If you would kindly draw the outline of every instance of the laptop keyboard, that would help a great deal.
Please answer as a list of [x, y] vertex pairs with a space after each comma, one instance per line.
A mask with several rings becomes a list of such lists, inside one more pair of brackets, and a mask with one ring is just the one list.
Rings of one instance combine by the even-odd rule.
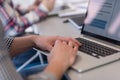
[[81, 44], [82, 42], [82, 46], [79, 47], [79, 50], [87, 54], [97, 58], [104, 57], [114, 54], [118, 52], [120, 51], [118, 51], [113, 49], [102, 45], [98, 44], [94, 42], [92, 42], [82, 38], [76, 38]]

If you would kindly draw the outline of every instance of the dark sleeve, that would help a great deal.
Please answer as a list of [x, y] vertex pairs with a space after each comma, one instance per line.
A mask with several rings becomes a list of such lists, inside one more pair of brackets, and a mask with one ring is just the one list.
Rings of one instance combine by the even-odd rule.
[[4, 45], [5, 43], [4, 48], [5, 49], [9, 52], [14, 39], [14, 37], [8, 37], [10, 38], [5, 38], [4, 41]]
[[11, 38], [5, 38], [4, 40], [0, 41], [0, 80], [23, 80], [19, 73], [17, 73], [15, 68], [13, 64], [9, 55], [9, 52], [8, 52], [14, 39], [15, 38], [9, 37]]

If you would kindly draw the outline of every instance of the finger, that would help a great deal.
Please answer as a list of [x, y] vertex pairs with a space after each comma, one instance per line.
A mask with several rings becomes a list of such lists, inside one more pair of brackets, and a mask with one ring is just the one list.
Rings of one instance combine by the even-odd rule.
[[70, 38], [70, 40], [74, 42], [78, 45], [81, 45], [81, 43], [77, 40], [73, 38]]
[[70, 41], [69, 41], [68, 45], [72, 47], [73, 48], [74, 48], [74, 44]]
[[76, 51], [78, 51], [78, 46], [74, 46], [74, 51], [78, 52]]
[[77, 55], [78, 47], [79, 46], [75, 46], [74, 48], [74, 52], [73, 56], [76, 56]]
[[61, 36], [57, 36], [57, 39], [65, 41], [72, 41], [78, 45], [81, 45], [81, 43], [75, 39], [73, 38], [66, 38]]
[[62, 42], [60, 40], [56, 40], [54, 45], [60, 44]]
[[67, 45], [67, 42], [65, 41], [61, 42], [66, 45]]
[[55, 43], [60, 43], [60, 40], [56, 40]]

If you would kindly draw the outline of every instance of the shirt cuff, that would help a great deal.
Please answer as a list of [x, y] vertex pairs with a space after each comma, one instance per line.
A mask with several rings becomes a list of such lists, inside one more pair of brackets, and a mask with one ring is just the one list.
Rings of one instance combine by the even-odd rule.
[[8, 51], [9, 52], [14, 39], [14, 37], [10, 37], [8, 38], [4, 38], [3, 41], [0, 41], [0, 51]]
[[8, 53], [10, 51], [14, 38], [15, 37], [10, 37], [5, 40], [5, 45], [7, 49]]
[[39, 9], [44, 12], [46, 13], [50, 12], [49, 11], [45, 5], [41, 3], [39, 6]]

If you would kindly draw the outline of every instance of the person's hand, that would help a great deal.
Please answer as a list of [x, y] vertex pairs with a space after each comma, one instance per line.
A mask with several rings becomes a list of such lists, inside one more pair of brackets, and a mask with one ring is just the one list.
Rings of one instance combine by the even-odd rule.
[[49, 55], [49, 60], [48, 58], [49, 62], [48, 67], [44, 70], [47, 72], [49, 72], [53, 74], [59, 79], [61, 78], [64, 73], [68, 68], [69, 67], [74, 63], [76, 56], [77, 50], [78, 52], [78, 46], [80, 45], [76, 45], [74, 42], [70, 41], [68, 42], [64, 41], [58, 40], [55, 42], [55, 44], [50, 54]]
[[35, 0], [34, 4], [32, 4], [38, 6], [40, 3], [41, 2], [44, 0]]
[[34, 5], [29, 6], [28, 10], [31, 11], [31, 10], [35, 10], [37, 7], [38, 9], [38, 7], [43, 0], [34, 0], [36, 1], [32, 4]]
[[45, 7], [46, 5], [46, 7], [49, 11], [53, 10], [55, 4], [55, 0], [43, 0], [42, 3]]
[[78, 46], [80, 45], [77, 45], [71, 41], [68, 42], [64, 41], [57, 40], [53, 49], [52, 50], [48, 60], [49, 60], [49, 62], [53, 61], [53, 59], [56, 63], [56, 61], [61, 62], [58, 64], [63, 64], [64, 68], [66, 68], [66, 69], [73, 64], [73, 63], [75, 59], [76, 54], [78, 50]]
[[28, 7], [30, 8], [28, 10], [30, 11], [38, 8], [39, 5], [42, 4], [49, 10], [47, 11], [50, 11], [54, 8], [55, 0], [35, 0], [34, 4]]
[[[65, 41], [57, 40], [56, 39], [55, 44], [52, 50], [50, 55], [47, 57], [49, 57], [49, 61], [48, 65], [43, 72], [48, 73], [46, 74], [50, 74], [54, 76], [55, 80], [60, 80], [62, 76], [69, 66], [71, 66], [75, 60], [76, 54], [78, 50], [78, 45], [75, 44], [71, 41], [67, 42]], [[40, 78], [41, 74], [42, 73], [37, 73], [39, 74], [30, 75], [27, 79], [27, 80], [38, 79]], [[45, 75], [44, 75], [45, 77], [47, 76]]]
[[36, 47], [39, 47], [41, 49], [51, 51], [54, 46], [56, 40], [67, 41], [65, 42], [70, 42], [70, 41], [77, 45], [80, 45], [80, 43], [76, 40], [72, 38], [70, 38], [59, 36], [50, 36], [52, 37], [44, 36], [35, 36], [35, 38], [33, 38], [34, 44], [35, 42]]

